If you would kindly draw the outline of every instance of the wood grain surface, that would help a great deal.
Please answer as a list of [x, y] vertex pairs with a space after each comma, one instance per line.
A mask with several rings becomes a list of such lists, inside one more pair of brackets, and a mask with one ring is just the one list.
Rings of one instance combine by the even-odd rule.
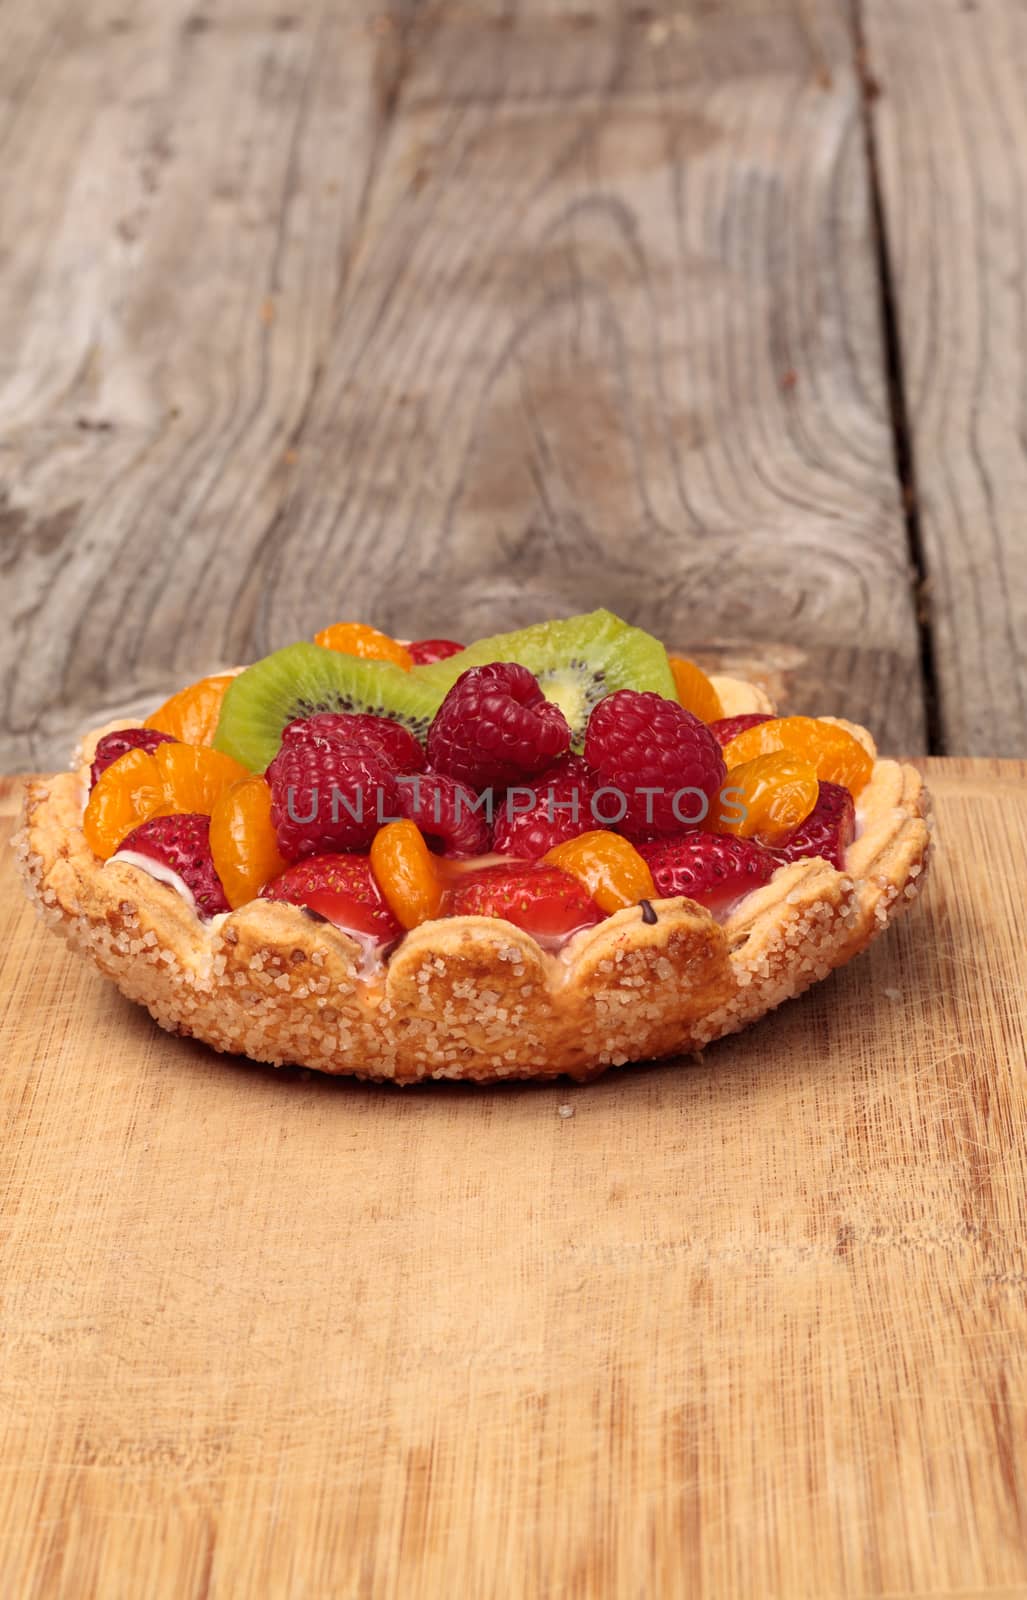
[[3, 0], [0, 25], [9, 114], [0, 170], [0, 421], [6, 624], [0, 631], [0, 767], [63, 765], [76, 732], [205, 673], [354, 614], [401, 632], [463, 635], [606, 602], [689, 649], [754, 656], [784, 669], [791, 708], [843, 712], [873, 726], [886, 750], [925, 749], [924, 681], [885, 367], [864, 113], [848, 7], [839, 0], [575, 4], [554, 0], [371, 12], [359, 1], [83, 0], [72, 14], [48, 0]]
[[189, 0], [2, 0], [0, 50], [6, 93], [0, 105], [0, 529], [4, 574], [0, 639], [1, 767], [64, 764], [69, 734], [100, 713], [154, 700], [213, 665], [236, 659], [253, 640], [275, 521], [294, 462], [294, 447], [342, 287], [396, 70], [398, 25], [358, 0], [235, 0], [210, 8]]
[[1025, 388], [1027, 282], [1027, 9], [1016, 0], [864, 0], [868, 63], [877, 90], [872, 107], [894, 288], [926, 584], [925, 609], [932, 635], [941, 734], [947, 749], [983, 754], [1022, 754], [1027, 740], [1027, 440]]
[[630, 12], [586, 26], [568, 5], [529, 6], [510, 15], [472, 9], [413, 22], [407, 67], [346, 295], [302, 441], [286, 538], [266, 594], [267, 638], [290, 638], [324, 616], [323, 574], [331, 572], [352, 608], [402, 632], [466, 635], [605, 603], [688, 648], [721, 637], [798, 646], [791, 703], [817, 709], [847, 701], [854, 716], [877, 726], [886, 747], [921, 747], [919, 668], [881, 356], [860, 110], [848, 29], [835, 5], [747, 4], [725, 13], [692, 5], [640, 24]]
[[940, 842], [925, 897], [870, 953], [761, 1025], [688, 1064], [623, 1069], [590, 1086], [383, 1089], [262, 1069], [163, 1034], [34, 921], [4, 850], [0, 886], [0, 988], [7, 998], [0, 1083], [0, 1594], [138, 1600], [345, 1596], [595, 1597], [993, 1597], [1027, 1593], [1027, 1316], [1023, 883], [1027, 875], [1027, 768], [1010, 762], [929, 761]]

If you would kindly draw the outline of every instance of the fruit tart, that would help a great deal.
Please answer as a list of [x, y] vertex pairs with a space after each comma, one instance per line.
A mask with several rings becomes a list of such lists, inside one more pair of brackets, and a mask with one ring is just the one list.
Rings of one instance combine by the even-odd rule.
[[682, 1055], [749, 1024], [856, 954], [918, 893], [928, 854], [927, 795], [914, 768], [878, 757], [869, 732], [835, 717], [779, 716], [760, 686], [706, 673], [641, 630], [602, 610], [461, 645], [444, 639], [399, 642], [366, 625], [340, 622], [245, 667], [184, 688], [139, 725], [113, 722], [85, 737], [73, 771], [29, 783], [17, 846], [30, 894], [48, 921], [164, 1028], [261, 1061], [389, 1080], [590, 1077], [615, 1064]]

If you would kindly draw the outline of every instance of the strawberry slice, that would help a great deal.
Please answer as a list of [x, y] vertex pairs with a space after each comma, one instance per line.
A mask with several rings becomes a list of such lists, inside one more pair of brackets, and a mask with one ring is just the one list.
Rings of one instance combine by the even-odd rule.
[[753, 840], [724, 835], [694, 833], [671, 839], [639, 844], [637, 848], [650, 867], [658, 896], [662, 898], [685, 896], [705, 906], [713, 912], [722, 911], [733, 901], [768, 882], [781, 863], [780, 856]]
[[786, 841], [775, 846], [775, 852], [782, 860], [790, 862], [809, 857], [823, 857], [839, 870], [844, 870], [844, 856], [855, 835], [855, 808], [852, 794], [844, 786], [821, 779], [816, 806], [805, 820]]
[[491, 916], [507, 920], [544, 944], [562, 942], [581, 929], [603, 920], [603, 913], [580, 882], [558, 868], [539, 864], [502, 865], [484, 868], [461, 877], [452, 893], [449, 914]]
[[162, 870], [152, 874], [164, 881], [169, 881], [165, 874], [174, 874], [186, 887], [193, 898], [198, 915], [205, 920], [229, 910], [230, 906], [213, 862], [209, 841], [210, 817], [200, 814], [189, 813], [152, 817], [137, 826], [123, 839], [114, 855], [115, 860], [133, 856], [144, 858]]
[[407, 647], [415, 665], [425, 665], [446, 659], [462, 651], [466, 646], [450, 640], [442, 639], [426, 639], [411, 643]]
[[404, 930], [389, 908], [373, 875], [368, 856], [341, 853], [309, 857], [293, 865], [262, 888], [259, 897], [305, 907], [346, 932], [378, 944], [388, 944], [402, 936]]
[[741, 714], [713, 721], [708, 726], [722, 748], [726, 747], [733, 739], [750, 727], [772, 720], [768, 714], [751, 713], [753, 714]]

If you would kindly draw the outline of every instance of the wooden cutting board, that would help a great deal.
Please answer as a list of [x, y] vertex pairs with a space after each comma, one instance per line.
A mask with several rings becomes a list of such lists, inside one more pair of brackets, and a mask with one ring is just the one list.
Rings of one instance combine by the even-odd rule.
[[357, 1596], [532, 1597], [1006, 1596], [1027, 1594], [1027, 1316], [1024, 998], [1027, 768], [1013, 762], [929, 761], [941, 839], [925, 900], [867, 956], [744, 1036], [712, 1047], [700, 1062], [616, 1071], [593, 1086], [389, 1089], [260, 1069], [163, 1034], [35, 923], [4, 851], [0, 920], [5, 1001], [0, 1158], [0, 1595], [123, 1597]]

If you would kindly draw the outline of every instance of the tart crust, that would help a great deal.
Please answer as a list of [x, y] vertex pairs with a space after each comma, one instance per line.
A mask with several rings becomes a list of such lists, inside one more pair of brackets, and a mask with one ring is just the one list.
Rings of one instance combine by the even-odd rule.
[[[166, 1029], [260, 1061], [409, 1084], [424, 1079], [591, 1078], [612, 1065], [690, 1053], [758, 1018], [853, 957], [914, 898], [923, 880], [929, 842], [928, 795], [915, 768], [877, 757], [867, 730], [852, 727], [876, 759], [857, 809], [858, 831], [841, 872], [819, 857], [781, 867], [767, 885], [743, 897], [723, 922], [685, 897], [654, 901], [655, 924], [634, 906], [578, 934], [555, 956], [501, 918], [455, 917], [428, 922], [407, 935], [386, 962], [368, 971], [361, 948], [348, 935], [289, 904], [260, 900], [204, 923], [175, 889], [129, 863], [96, 859], [81, 828], [91, 756], [101, 735], [128, 724], [113, 722], [84, 738], [79, 769], [27, 784], [22, 824], [13, 841], [29, 892], [46, 921]], [[762, 690], [738, 679], [714, 680], [731, 713], [773, 709]]]

